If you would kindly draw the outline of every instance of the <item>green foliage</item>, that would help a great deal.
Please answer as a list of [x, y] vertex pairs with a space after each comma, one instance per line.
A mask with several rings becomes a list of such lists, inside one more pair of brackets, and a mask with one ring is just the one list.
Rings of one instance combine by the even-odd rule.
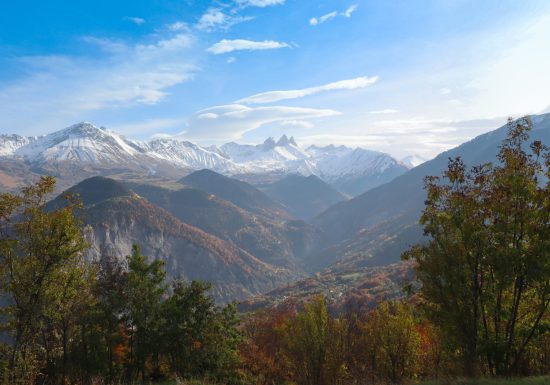
[[112, 384], [143, 382], [176, 376], [182, 379], [203, 378], [230, 384], [242, 383], [238, 351], [241, 335], [237, 328], [239, 321], [234, 305], [218, 308], [209, 292], [212, 286], [204, 283], [175, 281], [170, 289], [162, 260], [148, 261], [136, 244], [127, 260], [127, 270], [118, 260], [104, 256], [98, 265], [84, 261], [83, 254], [86, 248], [81, 223], [73, 213], [81, 204], [72, 197], [67, 197], [66, 203], [47, 208], [46, 203], [55, 186], [54, 177], [44, 177], [35, 185], [23, 189], [21, 194], [0, 194], [0, 280], [3, 298], [0, 316], [2, 339], [5, 343], [0, 345], [0, 384], [41, 384], [92, 383], [96, 381]]
[[421, 370], [420, 354], [421, 340], [418, 326], [408, 305], [398, 302], [384, 302], [369, 314], [366, 331], [370, 343], [378, 348], [372, 350], [371, 361], [375, 363], [372, 369], [377, 372], [381, 380], [395, 384], [404, 382], [406, 379], [415, 378]]
[[404, 256], [414, 258], [417, 263], [416, 273], [422, 285], [421, 293], [432, 321], [441, 327], [447, 340], [455, 347], [463, 358], [465, 374], [472, 376], [482, 373], [500, 375], [521, 373], [524, 355], [532, 341], [542, 335], [542, 325], [550, 303], [550, 184], [542, 185], [541, 180], [548, 180], [549, 153], [547, 148], [535, 141], [529, 154], [525, 149], [531, 124], [527, 117], [516, 122], [510, 121], [508, 137], [501, 146], [498, 167], [488, 164], [468, 170], [460, 159], [451, 159], [443, 180], [436, 177], [427, 177], [426, 182], [428, 197], [421, 220], [426, 235], [430, 236], [430, 242], [413, 248]]
[[289, 322], [284, 338], [283, 351], [289, 361], [289, 366], [297, 383], [301, 385], [314, 385], [337, 384], [342, 382], [346, 375], [346, 369], [344, 364], [345, 350], [345, 339], [347, 324], [344, 319], [335, 319], [329, 315], [325, 297], [317, 297], [314, 301], [306, 305], [305, 309]]
[[147, 374], [145, 364], [152, 359], [153, 367], [153, 375], [157, 377], [160, 373], [159, 363], [160, 347], [159, 343], [163, 329], [165, 329], [164, 320], [161, 314], [161, 300], [166, 290], [165, 277], [166, 275], [163, 262], [158, 260], [148, 263], [146, 257], [142, 255], [139, 246], [133, 245], [132, 254], [128, 259], [128, 271], [126, 279], [126, 306], [127, 314], [126, 319], [129, 338], [130, 360], [130, 377], [135, 373], [144, 381]]
[[172, 371], [180, 376], [202, 377], [207, 376], [215, 380], [231, 383], [239, 382], [239, 376], [235, 371], [239, 364], [238, 345], [241, 339], [241, 333], [236, 329], [239, 321], [234, 305], [229, 305], [221, 309], [215, 305], [212, 297], [206, 293], [212, 288], [210, 284], [195, 281], [188, 284], [177, 280], [173, 285], [173, 294], [163, 305], [164, 317], [166, 321], [165, 341], [166, 353], [169, 358]]
[[52, 372], [60, 372], [62, 381], [68, 368], [68, 338], [75, 320], [70, 313], [84, 304], [81, 292], [86, 292], [90, 277], [87, 268], [82, 259], [82, 253], [86, 246], [81, 230], [81, 224], [72, 213], [79, 204], [69, 196], [65, 207], [51, 211], [46, 210], [45, 204], [55, 185], [55, 178], [43, 177], [37, 184], [23, 189], [20, 195], [4, 194], [0, 195], [0, 250], [0, 268], [3, 293], [8, 304], [1, 310], [6, 317], [4, 328], [12, 337], [8, 362], [8, 379], [11, 384], [32, 382], [40, 378], [49, 380]]

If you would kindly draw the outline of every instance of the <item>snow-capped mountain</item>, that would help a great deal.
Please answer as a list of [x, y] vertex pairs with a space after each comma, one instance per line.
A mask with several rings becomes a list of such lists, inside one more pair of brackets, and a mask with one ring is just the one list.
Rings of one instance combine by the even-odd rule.
[[291, 137], [284, 135], [277, 141], [270, 137], [260, 145], [243, 145], [232, 142], [219, 147], [214, 146], [204, 147], [175, 137], [157, 138], [142, 142], [133, 141], [103, 127], [97, 127], [90, 123], [83, 122], [53, 133], [38, 137], [25, 137], [17, 135], [0, 135], [0, 157], [17, 159], [33, 167], [37, 166], [44, 171], [55, 170], [61, 176], [68, 165], [77, 177], [79, 167], [87, 166], [88, 170], [109, 175], [131, 169], [135, 173], [145, 172], [150, 175], [163, 175], [171, 177], [201, 169], [209, 169], [227, 175], [276, 175], [299, 174], [306, 176], [315, 175], [345, 193], [355, 195], [389, 180], [405, 171], [406, 167], [387, 154], [364, 149], [341, 146], [311, 147], [304, 149]]
[[22, 147], [27, 145], [37, 139], [34, 137], [26, 137], [15, 134], [8, 135], [2, 134], [4, 135], [0, 135], [0, 156], [13, 156], [18, 149]]
[[235, 163], [222, 154], [216, 146], [207, 149], [187, 141], [169, 138], [161, 138], [159, 139], [154, 139], [148, 142], [141, 143], [142, 147], [148, 155], [167, 162], [183, 167], [197, 170], [205, 168], [219, 172], [233, 174], [246, 172], [246, 168]]
[[408, 169], [390, 155], [384, 153], [365, 149], [330, 145], [325, 147], [311, 146], [306, 149], [300, 147], [293, 137], [289, 138], [284, 135], [277, 141], [270, 137], [261, 145], [241, 145], [233, 142], [224, 145], [220, 148], [233, 161], [243, 165], [251, 172], [257, 173], [266, 172], [297, 173], [305, 176], [315, 175], [338, 188], [342, 191], [351, 195], [355, 195], [390, 180]]
[[330, 145], [325, 147], [311, 146], [306, 150], [310, 156], [310, 161], [315, 167], [316, 172], [315, 175], [343, 192], [353, 196], [360, 194], [370, 189], [387, 182], [407, 171], [407, 168], [394, 158], [388, 154], [376, 151], [360, 148], [352, 148], [345, 146], [338, 146]]
[[293, 137], [289, 138], [284, 134], [277, 142], [271, 137], [265, 140], [263, 144], [255, 145], [243, 145], [233, 142], [222, 145], [221, 150], [237, 163], [246, 164], [253, 168], [265, 168], [287, 170], [288, 168], [287, 162], [293, 162], [311, 158], [308, 154], [297, 145]]
[[402, 163], [409, 168], [413, 168], [418, 166], [428, 161], [428, 159], [416, 154], [414, 155], [410, 155], [402, 159], [401, 160], [401, 164]]
[[74, 125], [57, 132], [36, 138], [27, 144], [16, 149], [14, 155], [23, 158], [29, 162], [33, 163], [56, 162], [78, 162], [95, 164], [106, 163], [113, 164], [133, 161], [144, 151], [135, 143], [128, 140], [122, 136], [104, 128], [99, 128], [86, 122]]
[[331, 145], [326, 147], [320, 147], [312, 146], [308, 148], [308, 152], [311, 156], [321, 178], [327, 181], [337, 180], [345, 175], [368, 175], [381, 174], [392, 167], [398, 166], [398, 162], [394, 158], [387, 154], [381, 152], [358, 148], [351, 148], [344, 146], [338, 146]]

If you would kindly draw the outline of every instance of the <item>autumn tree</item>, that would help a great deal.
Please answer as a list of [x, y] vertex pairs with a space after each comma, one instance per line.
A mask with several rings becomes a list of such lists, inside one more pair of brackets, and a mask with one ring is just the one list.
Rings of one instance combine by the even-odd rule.
[[290, 368], [284, 354], [284, 344], [290, 323], [291, 319], [295, 317], [296, 313], [295, 304], [291, 303], [284, 303], [280, 307], [272, 309], [262, 309], [246, 317], [242, 325], [244, 340], [240, 347], [240, 353], [243, 359], [243, 365], [245, 369], [253, 378], [255, 383], [259, 385], [279, 385], [284, 384], [290, 380]]
[[421, 292], [432, 321], [445, 332], [445, 338], [461, 351], [466, 375], [474, 376], [482, 372], [498, 375], [516, 374], [523, 355], [533, 339], [543, 332], [541, 322], [548, 311], [550, 300], [550, 212], [549, 157], [548, 150], [541, 142], [534, 142], [529, 149], [528, 140], [531, 123], [529, 117], [509, 122], [507, 137], [501, 145], [497, 165], [486, 164], [468, 169], [460, 158], [452, 159], [442, 178], [426, 177], [427, 202], [421, 220], [429, 242], [414, 247], [405, 254], [405, 258], [414, 258], [417, 264], [416, 273], [422, 285]]
[[[43, 346], [49, 338], [49, 331], [44, 324], [57, 310], [57, 306], [65, 301], [69, 301], [78, 285], [78, 280], [64, 279], [74, 275], [78, 265], [82, 266], [82, 254], [86, 247], [81, 229], [81, 223], [73, 214], [78, 202], [69, 198], [63, 207], [52, 210], [46, 209], [46, 204], [55, 187], [55, 179], [51, 177], [42, 177], [36, 184], [23, 188], [20, 194], [0, 194], [0, 258], [1, 288], [7, 304], [2, 309], [7, 318], [5, 327], [9, 332], [13, 341], [10, 347], [10, 354], [8, 366], [9, 383], [33, 382], [50, 359], [43, 354], [52, 351]], [[41, 376], [46, 377], [55, 374], [44, 372]], [[58, 290], [62, 279], [64, 290]]]
[[305, 306], [304, 310], [298, 313], [296, 317], [290, 321], [284, 343], [284, 352], [290, 364], [294, 380], [300, 385], [314, 385], [339, 384], [346, 377], [346, 370], [344, 362], [346, 345], [345, 340], [347, 324], [346, 320], [342, 318], [332, 318], [329, 313], [325, 298], [321, 296]]
[[383, 302], [369, 314], [365, 326], [368, 342], [372, 347], [373, 355], [373, 370], [381, 380], [395, 384], [402, 383], [408, 379], [414, 379], [420, 371], [420, 336], [416, 322], [409, 306], [401, 302]]

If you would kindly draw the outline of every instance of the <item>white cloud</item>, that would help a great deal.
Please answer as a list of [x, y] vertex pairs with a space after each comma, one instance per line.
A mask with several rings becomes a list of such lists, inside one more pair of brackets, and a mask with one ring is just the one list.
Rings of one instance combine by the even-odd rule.
[[272, 91], [256, 94], [237, 101], [237, 103], [253, 103], [257, 104], [277, 102], [283, 100], [299, 98], [327, 91], [340, 90], [351, 90], [360, 88], [364, 88], [375, 83], [378, 79], [378, 76], [370, 77], [365, 76], [352, 79], [339, 81], [319, 86], [302, 89], [278, 91]]
[[247, 6], [256, 7], [261, 7], [261, 8], [269, 6], [277, 5], [281, 5], [285, 3], [285, 0], [237, 0], [237, 4], [244, 7], [249, 7]]
[[446, 87], [443, 88], [442, 87], [440, 91], [441, 95], [448, 95], [452, 93], [452, 90]]
[[219, 118], [219, 115], [215, 113], [211, 113], [211, 112], [209, 113], [203, 113], [197, 116], [197, 119], [215, 119]]
[[189, 30], [189, 27], [187, 23], [179, 21], [178, 21], [171, 24], [167, 25], [167, 29], [174, 32], [187, 31]]
[[94, 37], [95, 36], [85, 36], [80, 39], [86, 43], [98, 46], [102, 50], [109, 53], [115, 54], [120, 53], [126, 50], [127, 46], [123, 42], [111, 39]]
[[225, 61], [229, 64], [234, 63], [236, 60], [236, 58], [234, 57], [230, 57]]
[[15, 82], [0, 84], [0, 113], [5, 125], [8, 121], [12, 130], [25, 129], [28, 133], [31, 126], [35, 130], [56, 128], [77, 121], [90, 118], [93, 111], [106, 110], [113, 110], [141, 105], [154, 105], [166, 98], [170, 88], [190, 80], [198, 69], [188, 55], [193, 42], [193, 36], [179, 33], [146, 44], [128, 45], [118, 41], [88, 37], [83, 39], [86, 43], [97, 45], [106, 52], [101, 61], [69, 56], [34, 56], [16, 59], [19, 64], [29, 75]]
[[324, 118], [339, 115], [339, 112], [329, 109], [320, 109], [280, 106], [260, 107], [250, 107], [237, 104], [232, 105], [218, 106], [199, 111], [192, 116], [185, 131], [182, 135], [188, 139], [207, 140], [234, 140], [238, 139], [245, 133], [256, 129], [267, 124], [281, 122], [300, 122], [303, 128], [305, 124], [309, 127], [307, 120]]
[[347, 18], [350, 18], [354, 12], [355, 12], [358, 7], [358, 5], [354, 4], [356, 5], [352, 5], [345, 10], [341, 15]]
[[377, 110], [369, 111], [370, 114], [393, 114], [399, 112], [398, 110], [394, 109], [384, 109], [380, 110]]
[[300, 120], [289, 120], [281, 122], [281, 126], [293, 128], [297, 128], [310, 129], [315, 127], [316, 126], [312, 123], [308, 121]]
[[145, 23], [146, 21], [145, 19], [138, 17], [132, 17], [128, 16], [124, 18], [124, 19], [129, 21], [137, 25], [141, 25]]
[[358, 146], [388, 153], [399, 158], [412, 154], [418, 154], [426, 158], [431, 158], [442, 152], [461, 144], [485, 132], [498, 128], [506, 123], [506, 117], [476, 119], [470, 120], [432, 119], [421, 117], [413, 117], [408, 119], [402, 119], [382, 120], [369, 123], [363, 123], [360, 128], [353, 129], [341, 134], [321, 133], [297, 137], [297, 141], [305, 145], [311, 144], [324, 145], [333, 144], [337, 145]]
[[230, 40], [224, 39], [208, 48], [207, 51], [216, 55], [221, 54], [244, 50], [252, 51], [253, 50], [268, 50], [273, 49], [288, 48], [290, 47], [287, 43], [274, 41], [273, 40], [255, 41], [240, 39]]
[[310, 18], [309, 23], [310, 25], [314, 26], [325, 23], [326, 22], [334, 19], [339, 16], [345, 17], [346, 18], [350, 18], [355, 10], [356, 10], [358, 6], [357, 5], [353, 5], [349, 7], [343, 12], [339, 13], [337, 11], [333, 11], [317, 18], [318, 17], [314, 17]]
[[309, 20], [310, 25], [314, 26], [325, 22], [335, 18], [338, 14], [336, 11], [333, 11], [333, 12], [326, 14], [318, 18], [316, 18], [314, 17]]
[[204, 30], [209, 31], [217, 29], [227, 30], [232, 26], [239, 23], [254, 19], [252, 17], [238, 16], [231, 16], [223, 12], [221, 9], [217, 8], [211, 7], [202, 15], [197, 24], [197, 28], [200, 30]]
[[121, 124], [110, 125], [109, 128], [114, 131], [126, 135], [148, 135], [157, 136], [163, 134], [158, 134], [159, 130], [172, 130], [180, 128], [185, 123], [185, 119], [179, 118], [180, 119], [164, 118], [159, 119], [150, 119], [143, 121]]

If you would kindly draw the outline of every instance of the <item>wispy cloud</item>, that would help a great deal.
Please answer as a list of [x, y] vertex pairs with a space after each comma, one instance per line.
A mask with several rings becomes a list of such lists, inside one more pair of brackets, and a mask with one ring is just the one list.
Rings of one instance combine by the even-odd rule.
[[261, 8], [269, 6], [277, 5], [281, 5], [285, 3], [285, 0], [236, 0], [237, 4], [244, 7], [261, 7]]
[[207, 51], [216, 55], [245, 50], [247, 51], [262, 50], [267, 50], [284, 48], [288, 48], [291, 46], [287, 43], [270, 40], [258, 41], [254, 41], [242, 39], [231, 40], [224, 39], [208, 48]]
[[301, 98], [307, 96], [316, 94], [321, 92], [339, 90], [350, 90], [364, 88], [377, 82], [379, 76], [369, 77], [364, 76], [352, 79], [339, 81], [319, 86], [293, 90], [275, 91], [271, 91], [257, 94], [238, 100], [237, 103], [257, 104], [277, 102], [283, 100]]
[[325, 22], [333, 19], [338, 16], [338, 12], [334, 11], [317, 18], [314, 17], [309, 20], [310, 25], [314, 25], [313, 26], [324, 23]]
[[224, 13], [221, 9], [217, 8], [211, 7], [203, 14], [196, 25], [199, 30], [203, 30], [210, 31], [218, 29], [224, 30], [228, 29], [234, 25], [243, 22], [248, 21], [253, 19], [253, 17], [247, 16], [234, 16]]
[[309, 23], [310, 25], [314, 26], [325, 23], [326, 22], [334, 19], [339, 16], [345, 17], [346, 18], [350, 18], [354, 12], [355, 12], [358, 7], [357, 5], [351, 5], [351, 6], [347, 8], [344, 12], [333, 11], [319, 17], [314, 17], [310, 18]]
[[281, 106], [259, 107], [253, 107], [237, 104], [231, 105], [217, 106], [199, 111], [192, 116], [185, 131], [182, 135], [188, 139], [205, 140], [233, 140], [238, 139], [245, 133], [256, 129], [266, 124], [280, 122], [284, 124], [291, 124], [287, 122], [292, 122], [310, 127], [311, 123], [308, 120], [324, 118], [335, 116], [341, 113], [330, 109], [319, 109]]
[[187, 23], [179, 21], [169, 24], [166, 27], [168, 30], [174, 32], [189, 31], [190, 28], [189, 27]]
[[174, 118], [162, 118], [158, 119], [148, 119], [144, 121], [134, 122], [110, 126], [109, 128], [116, 132], [124, 134], [157, 136], [160, 130], [174, 131], [181, 128], [185, 122], [185, 118], [172, 119]]
[[354, 12], [355, 12], [358, 7], [358, 5], [354, 4], [356, 5], [352, 5], [345, 10], [342, 14], [342, 16], [347, 17], [345, 18], [350, 18]]
[[308, 121], [300, 120], [289, 120], [281, 122], [281, 126], [285, 127], [294, 128], [310, 129], [315, 127], [316, 126], [312, 123]]
[[[113, 110], [140, 105], [155, 105], [168, 96], [170, 88], [190, 80], [198, 69], [194, 64], [189, 54], [194, 40], [191, 35], [184, 33], [177, 33], [143, 44], [129, 45], [117, 40], [89, 37], [82, 38], [86, 43], [96, 45], [105, 52], [100, 61], [73, 56], [38, 56], [24, 57], [16, 59], [19, 64], [29, 75], [15, 82], [0, 84], [0, 113], [13, 129], [20, 127], [36, 126], [36, 117], [40, 117], [42, 127], [57, 126], [75, 120], [81, 120], [89, 117], [89, 112], [108, 109]], [[54, 115], [50, 111], [57, 111]]]
[[380, 110], [377, 110], [369, 111], [370, 114], [393, 114], [399, 112], [398, 110], [394, 109], [384, 109]]
[[126, 16], [124, 19], [133, 23], [137, 25], [141, 25], [146, 23], [146, 20], [140, 17], [136, 17]]
[[363, 147], [389, 153], [400, 158], [412, 154], [418, 154], [429, 159], [444, 151], [448, 150], [489, 130], [495, 129], [506, 123], [506, 117], [474, 119], [470, 120], [433, 119], [421, 117], [412, 117], [407, 119], [388, 119], [365, 124], [359, 129], [340, 134], [326, 133], [314, 133], [310, 135], [298, 136], [297, 140], [304, 145], [308, 144], [327, 145], [331, 144]]

